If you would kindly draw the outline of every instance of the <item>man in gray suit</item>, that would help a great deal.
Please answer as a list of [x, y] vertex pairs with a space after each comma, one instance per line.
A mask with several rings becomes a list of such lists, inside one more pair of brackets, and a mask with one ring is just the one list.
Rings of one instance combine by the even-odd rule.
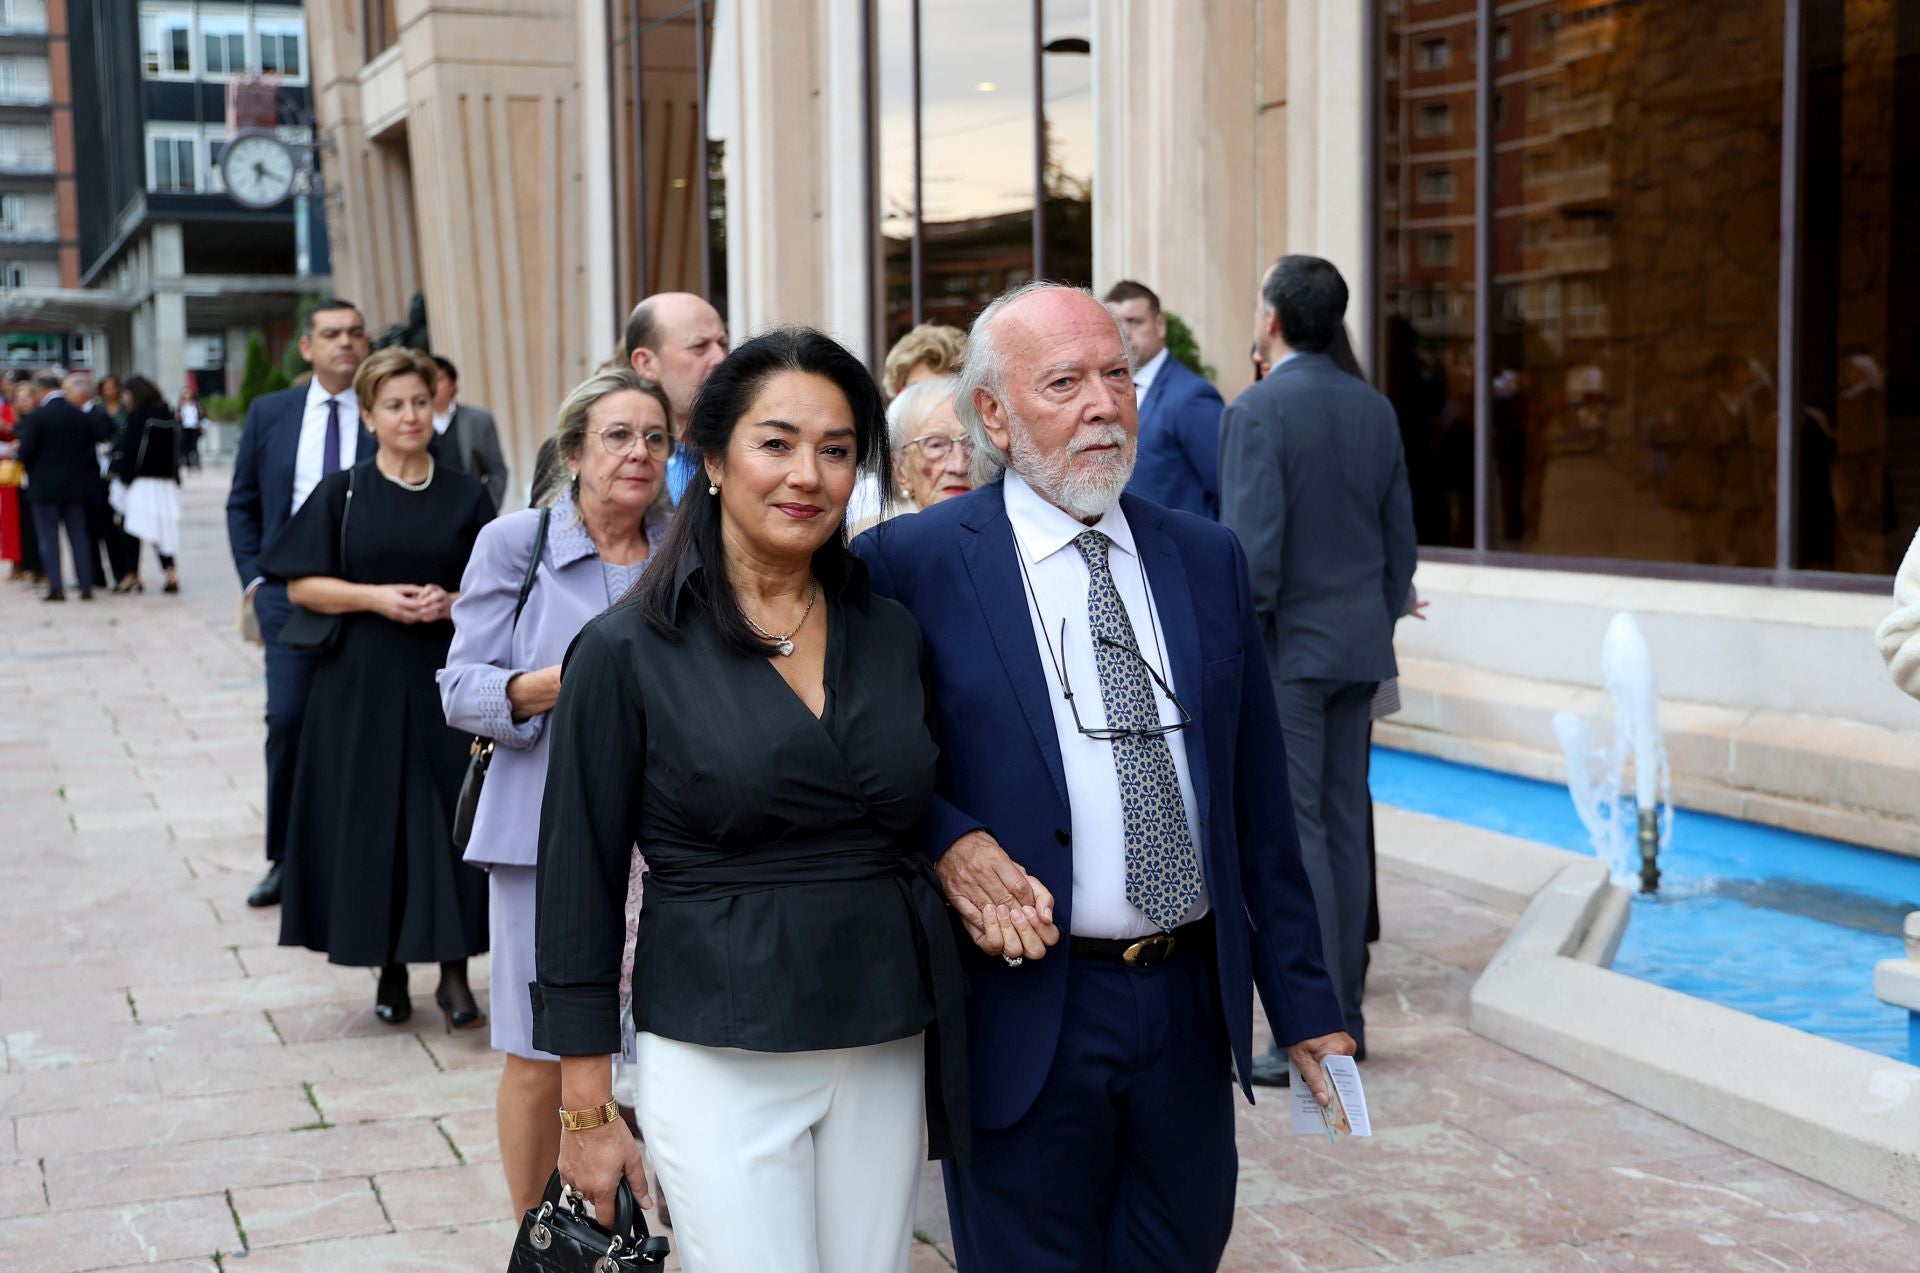
[[[1342, 323], [1348, 300], [1347, 287], [1333, 264], [1314, 256], [1282, 257], [1263, 278], [1255, 344], [1271, 370], [1223, 413], [1220, 459], [1222, 521], [1238, 534], [1248, 556], [1253, 596], [1278, 701], [1287, 751], [1289, 782], [1304, 862], [1315, 894], [1323, 946], [1349, 1031], [1365, 1053], [1362, 1007], [1368, 891], [1366, 766], [1369, 707], [1377, 683], [1397, 673], [1391, 637], [1405, 605], [1417, 555], [1410, 493], [1397, 417], [1386, 397], [1340, 369], [1326, 353]], [[1284, 1082], [1285, 1057], [1255, 1063], [1253, 1081]]]
[[433, 425], [439, 440], [436, 455], [438, 462], [453, 470], [466, 473], [482, 480], [498, 509], [508, 489], [508, 469], [493, 416], [486, 410], [457, 402], [458, 374], [455, 365], [446, 357], [434, 356], [440, 375], [435, 387], [433, 411]]

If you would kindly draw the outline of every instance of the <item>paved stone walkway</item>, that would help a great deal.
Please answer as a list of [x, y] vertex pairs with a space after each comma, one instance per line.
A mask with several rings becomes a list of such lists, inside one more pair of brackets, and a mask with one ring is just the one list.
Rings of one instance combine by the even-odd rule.
[[[187, 482], [183, 597], [148, 595], [44, 607], [22, 586], [0, 584], [0, 1269], [47, 1273], [140, 1266], [195, 1271], [500, 1269], [511, 1239], [491, 1111], [497, 1066], [482, 1037], [445, 1035], [429, 1007], [401, 1031], [373, 1019], [371, 975], [276, 946], [277, 918], [241, 904], [260, 869], [262, 688], [258, 655], [232, 635], [235, 590], [220, 512], [226, 475], [212, 470]], [[1920, 1266], [1920, 1230], [1464, 1032], [1467, 988], [1513, 918], [1407, 880], [1383, 879], [1387, 940], [1377, 947], [1369, 1004], [1373, 1056], [1365, 1071], [1379, 1137], [1335, 1146], [1286, 1134], [1282, 1101], [1240, 1108], [1240, 1207], [1226, 1267], [1233, 1270], [1409, 1268], [1504, 1273], [1526, 1270], [1909, 1270]], [[915, 1270], [945, 1269], [951, 1260], [936, 1171], [926, 1176]]]

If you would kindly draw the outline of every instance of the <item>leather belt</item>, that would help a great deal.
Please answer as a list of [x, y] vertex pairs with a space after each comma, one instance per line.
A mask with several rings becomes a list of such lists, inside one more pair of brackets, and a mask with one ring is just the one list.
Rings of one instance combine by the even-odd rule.
[[1165, 965], [1176, 953], [1194, 953], [1212, 949], [1215, 918], [1210, 913], [1200, 919], [1167, 932], [1136, 939], [1114, 939], [1073, 936], [1070, 940], [1070, 953], [1075, 959], [1084, 958], [1121, 963], [1138, 971]]

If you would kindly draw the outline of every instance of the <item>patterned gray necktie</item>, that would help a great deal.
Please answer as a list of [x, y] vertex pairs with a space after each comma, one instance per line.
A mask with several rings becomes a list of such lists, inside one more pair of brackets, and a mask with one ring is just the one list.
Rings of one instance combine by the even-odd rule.
[[[1165, 737], [1126, 736], [1111, 741], [1123, 808], [1126, 849], [1126, 899], [1162, 930], [1171, 930], [1181, 922], [1199, 896], [1201, 881], [1175, 765]], [[1147, 729], [1161, 724], [1154, 689], [1109, 565], [1108, 536], [1090, 529], [1074, 540], [1089, 570], [1088, 606], [1090, 628], [1108, 728]], [[1104, 637], [1124, 647], [1118, 650], [1100, 640]]]

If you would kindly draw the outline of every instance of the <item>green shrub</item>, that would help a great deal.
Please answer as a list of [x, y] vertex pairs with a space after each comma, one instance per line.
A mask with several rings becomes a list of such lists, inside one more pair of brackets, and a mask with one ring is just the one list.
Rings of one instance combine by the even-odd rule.
[[[263, 336], [257, 330], [248, 337], [244, 366], [238, 394], [242, 417], [255, 398], [273, 391], [272, 378], [279, 372], [269, 361]], [[282, 377], [281, 387], [285, 387], [287, 381]]]
[[238, 395], [213, 395], [199, 398], [198, 404], [205, 419], [216, 423], [241, 423], [245, 417]]
[[1196, 338], [1188, 324], [1177, 314], [1170, 310], [1162, 310], [1167, 324], [1167, 347], [1171, 356], [1181, 362], [1197, 374], [1211, 381], [1216, 380], [1218, 374], [1215, 368], [1205, 362]]

